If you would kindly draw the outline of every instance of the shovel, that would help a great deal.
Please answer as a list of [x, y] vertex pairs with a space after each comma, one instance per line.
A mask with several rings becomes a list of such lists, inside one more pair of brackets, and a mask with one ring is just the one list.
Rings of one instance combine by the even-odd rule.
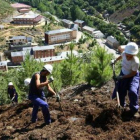
[[[57, 100], [59, 103], [60, 108], [63, 113], [64, 116], [66, 117], [61, 105], [60, 100]], [[52, 83], [54, 90], [56, 92], [57, 96], [58, 94], [55, 89], [55, 87], [53, 81], [52, 82]]]
[[115, 84], [116, 94], [117, 100], [117, 104], [118, 108], [121, 108], [119, 96], [118, 90], [117, 79], [114, 77], [116, 77], [115, 70], [115, 64], [112, 65], [113, 71], [113, 76], [114, 78], [113, 79]]

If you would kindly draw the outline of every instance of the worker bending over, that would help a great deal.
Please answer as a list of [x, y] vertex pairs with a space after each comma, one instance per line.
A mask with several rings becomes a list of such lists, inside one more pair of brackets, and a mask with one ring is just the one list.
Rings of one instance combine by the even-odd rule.
[[[122, 59], [121, 66], [122, 66], [121, 70], [120, 75], [115, 78], [118, 80], [118, 91], [119, 95], [120, 103], [122, 107], [125, 107], [125, 97], [127, 94], [127, 90], [128, 92], [128, 96], [130, 101], [129, 108], [130, 106], [130, 111], [134, 117], [139, 116], [138, 110], [139, 108], [138, 100], [139, 98], [139, 64], [139, 59], [136, 55], [138, 54], [138, 45], [136, 43], [132, 42], [131, 42], [127, 44], [123, 52], [113, 63], [116, 63], [117, 61]], [[117, 97], [116, 96], [116, 90], [115, 88], [112, 97], [113, 98]]]
[[18, 103], [18, 95], [15, 88], [14, 87], [13, 83], [11, 82], [9, 82], [8, 87], [8, 95], [12, 102], [13, 103]]

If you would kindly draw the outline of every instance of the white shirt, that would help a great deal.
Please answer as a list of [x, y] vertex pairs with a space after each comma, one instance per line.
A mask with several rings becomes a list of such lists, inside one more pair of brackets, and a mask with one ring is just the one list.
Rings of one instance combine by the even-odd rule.
[[133, 59], [128, 61], [126, 57], [124, 52], [121, 54], [122, 58], [122, 62], [121, 63], [122, 67], [122, 71], [124, 75], [128, 75], [129, 74], [133, 71], [138, 71], [139, 65], [139, 58], [136, 56], [133, 57]]

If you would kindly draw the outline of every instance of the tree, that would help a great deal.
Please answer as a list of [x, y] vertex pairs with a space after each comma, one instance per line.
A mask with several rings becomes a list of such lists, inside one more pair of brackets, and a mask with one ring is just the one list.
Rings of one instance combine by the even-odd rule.
[[81, 81], [81, 66], [82, 68], [81, 63], [79, 60], [79, 57], [76, 57], [73, 53], [74, 44], [72, 42], [69, 47], [70, 47], [70, 54], [67, 54], [67, 58], [62, 62], [62, 67], [61, 71], [62, 71], [61, 77], [63, 85], [64, 86], [73, 85]]
[[115, 8], [113, 7], [109, 7], [108, 9], [108, 13], [111, 14], [113, 14], [115, 12]]
[[63, 74], [62, 67], [61, 63], [56, 63], [54, 64], [53, 65], [53, 73], [52, 74], [54, 78], [54, 85], [57, 92], [59, 92], [60, 91], [62, 87], [62, 83], [61, 74]]
[[46, 11], [46, 7], [43, 3], [39, 3], [39, 6], [38, 7], [41, 12], [45, 12]]
[[140, 22], [140, 13], [135, 21], [135, 24], [138, 24], [139, 26]]
[[79, 7], [74, 5], [75, 6], [72, 6], [71, 10], [70, 8], [72, 18], [73, 20], [80, 19], [82, 20], [83, 18], [84, 20], [85, 14]]
[[86, 81], [92, 85], [96, 86], [100, 86], [105, 83], [110, 79], [112, 74], [111, 69], [111, 68], [108, 62], [110, 62], [112, 55], [107, 53], [107, 50], [104, 50], [106, 49], [99, 46], [96, 46], [95, 48], [94, 46], [91, 57], [91, 61], [87, 67]]
[[63, 18], [63, 12], [59, 6], [57, 6], [56, 9], [56, 15], [61, 18]]
[[94, 9], [91, 5], [89, 8], [89, 13], [91, 14], [95, 14], [96, 12], [95, 7]]
[[132, 30], [130, 30], [132, 34], [135, 34], [140, 31], [140, 25], [135, 25], [135, 26], [130, 29]]

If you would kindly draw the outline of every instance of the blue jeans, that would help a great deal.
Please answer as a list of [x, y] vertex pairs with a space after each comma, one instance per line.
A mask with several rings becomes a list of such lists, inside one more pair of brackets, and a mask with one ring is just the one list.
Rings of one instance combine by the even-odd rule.
[[42, 112], [44, 117], [45, 124], [46, 122], [47, 124], [52, 122], [51, 121], [49, 110], [48, 107], [49, 109], [48, 103], [44, 101], [44, 100], [39, 97], [35, 95], [31, 95], [33, 96], [29, 96], [29, 99], [32, 101], [33, 105], [32, 118], [32, 122], [36, 122], [37, 118], [38, 108], [41, 107], [42, 108]]
[[[128, 91], [128, 95], [130, 103], [129, 106], [131, 111], [133, 112], [137, 112], [139, 108], [138, 100], [139, 98], [139, 72], [137, 72], [137, 73], [134, 77], [122, 79], [118, 81], [117, 86], [118, 84], [118, 90], [120, 102], [121, 106], [124, 107], [125, 105], [125, 96], [127, 95], [127, 91]], [[116, 89], [114, 89], [114, 91], [112, 95], [112, 99], [116, 97]], [[121, 71], [120, 75], [125, 75], [121, 72], [123, 71]]]

